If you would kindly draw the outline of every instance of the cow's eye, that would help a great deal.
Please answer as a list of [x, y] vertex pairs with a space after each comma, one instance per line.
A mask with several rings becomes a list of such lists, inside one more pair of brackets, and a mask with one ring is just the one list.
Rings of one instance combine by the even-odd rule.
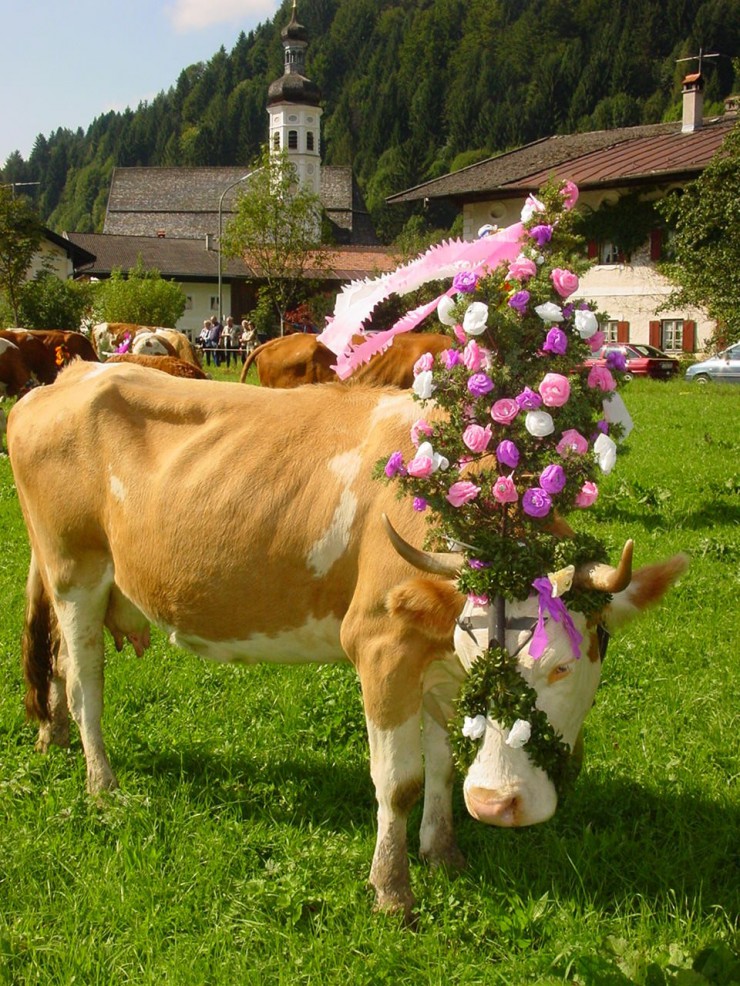
[[572, 664], [560, 664], [550, 672], [548, 676], [548, 682], [551, 684], [562, 679], [568, 675], [572, 668]]

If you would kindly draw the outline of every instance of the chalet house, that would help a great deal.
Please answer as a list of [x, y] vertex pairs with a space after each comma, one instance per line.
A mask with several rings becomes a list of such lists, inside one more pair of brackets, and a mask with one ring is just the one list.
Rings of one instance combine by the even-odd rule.
[[[103, 234], [65, 233], [69, 241], [94, 255], [94, 259], [77, 267], [75, 276], [108, 277], [113, 269], [130, 270], [140, 258], [145, 267], [156, 268], [163, 277], [180, 282], [186, 295], [187, 309], [177, 327], [191, 336], [199, 332], [204, 319], [220, 311], [221, 316], [231, 314], [239, 320], [255, 307], [258, 280], [244, 262], [221, 256], [219, 236], [233, 214], [239, 191], [248, 192], [249, 170], [242, 166], [222, 167], [134, 167], [113, 169]], [[396, 262], [379, 243], [350, 166], [322, 166], [320, 155], [320, 93], [317, 85], [305, 76], [306, 29], [297, 22], [294, 2], [291, 19], [281, 33], [285, 57], [283, 75], [268, 86], [266, 105], [269, 120], [268, 145], [273, 152], [285, 151], [296, 170], [299, 181], [321, 200], [333, 245], [327, 249], [329, 268], [317, 273], [326, 286], [338, 291], [343, 282], [370, 276], [392, 269]]]
[[78, 245], [59, 235], [46, 227], [42, 227], [42, 239], [26, 274], [27, 279], [30, 280], [43, 271], [48, 271], [62, 280], [72, 278], [77, 267], [92, 261], [94, 257]]
[[[487, 223], [505, 227], [519, 220], [526, 195], [536, 192], [548, 179], [571, 179], [580, 190], [578, 209], [595, 211], [606, 205], [611, 207], [627, 196], [649, 203], [697, 178], [715, 154], [737, 120], [736, 105], [728, 99], [724, 116], [703, 118], [703, 80], [699, 73], [685, 77], [683, 85], [683, 121], [545, 138], [389, 197], [390, 205], [446, 198], [463, 211], [464, 238], [475, 239], [478, 229]], [[663, 308], [672, 286], [656, 267], [665, 247], [661, 231], [656, 225], [639, 248], [626, 256], [617, 241], [607, 237], [589, 242], [589, 254], [596, 262], [581, 282], [580, 292], [609, 316], [604, 328], [609, 340], [651, 344], [672, 353], [701, 351], [715, 326], [702, 310]]]

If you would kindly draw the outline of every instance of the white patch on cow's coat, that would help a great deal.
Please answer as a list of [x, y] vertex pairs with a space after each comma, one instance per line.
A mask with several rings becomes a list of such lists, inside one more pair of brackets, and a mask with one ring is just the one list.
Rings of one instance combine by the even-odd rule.
[[335, 510], [328, 528], [322, 536], [311, 548], [307, 557], [307, 565], [318, 577], [322, 577], [328, 573], [332, 566], [346, 551], [349, 541], [358, 503], [357, 496], [351, 491], [350, 486], [359, 473], [362, 463], [362, 458], [359, 450], [353, 450], [334, 457], [328, 464], [328, 468], [346, 484]]
[[373, 410], [368, 430], [372, 431], [376, 424], [388, 418], [405, 418], [411, 423], [420, 417], [419, 404], [409, 399], [408, 392], [402, 392], [382, 397], [378, 402]]
[[97, 376], [104, 372], [110, 372], [112, 367], [118, 364], [110, 364], [103, 363], [95, 364], [91, 362], [89, 365], [92, 369], [81, 379], [83, 380]]
[[319, 620], [311, 618], [301, 627], [290, 629], [273, 635], [256, 634], [245, 640], [231, 640], [213, 641], [174, 630], [170, 632], [170, 642], [193, 652], [204, 658], [218, 662], [255, 664], [264, 662], [277, 664], [332, 663], [347, 659], [340, 645], [340, 634], [341, 620], [330, 616]]
[[0, 338], [0, 355], [2, 355], [9, 350], [18, 349], [17, 345], [9, 340], [3, 339], [5, 338]]
[[109, 466], [110, 482], [110, 487], [112, 495], [121, 503], [123, 503], [126, 497], [126, 490], [121, 480], [117, 476], [113, 475], [111, 466]]

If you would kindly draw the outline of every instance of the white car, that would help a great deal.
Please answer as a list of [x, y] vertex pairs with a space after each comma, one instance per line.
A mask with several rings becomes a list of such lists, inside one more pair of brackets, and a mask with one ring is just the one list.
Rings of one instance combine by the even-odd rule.
[[740, 341], [722, 352], [703, 361], [695, 363], [687, 369], [685, 375], [687, 380], [693, 380], [699, 383], [705, 383], [712, 381], [740, 383]]

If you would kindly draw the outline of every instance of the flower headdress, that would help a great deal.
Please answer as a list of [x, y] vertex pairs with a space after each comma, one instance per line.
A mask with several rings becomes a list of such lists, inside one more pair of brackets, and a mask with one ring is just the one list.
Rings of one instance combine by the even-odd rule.
[[[580, 276], [589, 264], [579, 258], [578, 242], [571, 232], [571, 209], [579, 194], [571, 181], [548, 185], [524, 204], [517, 255], [490, 271], [460, 271], [437, 306], [438, 318], [453, 338], [452, 347], [435, 358], [429, 352], [416, 361], [414, 391], [423, 412], [410, 430], [415, 453], [406, 460], [400, 449], [378, 464], [377, 474], [398, 483], [399, 495], [412, 497], [415, 510], [428, 511], [430, 526], [429, 546], [461, 550], [466, 560], [459, 577], [459, 588], [477, 602], [524, 599], [535, 592], [540, 600], [540, 616], [550, 604], [548, 573], [606, 558], [606, 549], [596, 538], [582, 534], [557, 537], [558, 517], [591, 506], [598, 496], [598, 475], [612, 471], [618, 442], [632, 425], [617, 393], [620, 366], [584, 368], [584, 361], [604, 343], [597, 313], [591, 303], [577, 297]], [[604, 593], [573, 590], [568, 607], [590, 613], [605, 605]], [[481, 675], [485, 658], [500, 668], [504, 642], [492, 640], [488, 653], [475, 662]], [[540, 626], [539, 653], [544, 648]]]

